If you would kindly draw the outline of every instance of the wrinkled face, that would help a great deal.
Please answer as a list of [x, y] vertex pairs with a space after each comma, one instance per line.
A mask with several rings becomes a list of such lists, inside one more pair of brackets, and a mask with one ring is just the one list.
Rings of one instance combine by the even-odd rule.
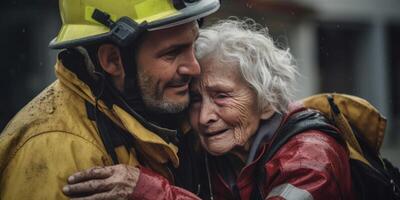
[[148, 109], [161, 113], [176, 113], [181, 111], [188, 106], [189, 100], [189, 83], [192, 77], [200, 74], [200, 68], [194, 54], [194, 43], [198, 36], [198, 27], [196, 23], [190, 23], [167, 29], [149, 32], [145, 37], [143, 42], [140, 47], [137, 56], [138, 84], [142, 94], [143, 100]]
[[208, 152], [214, 155], [220, 155], [228, 152], [237, 147], [242, 148], [256, 132], [261, 118], [261, 114], [258, 110], [257, 102], [255, 93], [248, 85], [242, 77], [236, 67], [229, 64], [223, 64], [213, 59], [206, 59], [199, 62], [202, 67], [202, 72], [200, 77], [195, 79], [191, 87], [190, 122], [192, 126], [199, 134], [202, 145]]

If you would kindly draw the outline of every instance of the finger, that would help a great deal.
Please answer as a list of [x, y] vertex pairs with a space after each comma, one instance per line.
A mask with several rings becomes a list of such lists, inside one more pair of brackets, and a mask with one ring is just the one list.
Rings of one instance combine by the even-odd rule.
[[69, 184], [73, 184], [89, 180], [94, 179], [104, 179], [109, 177], [112, 175], [112, 171], [110, 168], [106, 167], [96, 167], [79, 172], [78, 172], [72, 175], [68, 178], [68, 182]]
[[102, 192], [111, 190], [113, 186], [113, 185], [109, 183], [104, 179], [93, 179], [95, 180], [91, 180], [75, 184], [71, 184], [63, 187], [63, 191], [65, 195], [70, 196], [83, 196], [86, 194], [90, 194]]
[[93, 194], [89, 196], [73, 198], [70, 199], [72, 200], [107, 200], [128, 199], [128, 197], [124, 198], [119, 195], [107, 192], [102, 192], [104, 193], [99, 193]]

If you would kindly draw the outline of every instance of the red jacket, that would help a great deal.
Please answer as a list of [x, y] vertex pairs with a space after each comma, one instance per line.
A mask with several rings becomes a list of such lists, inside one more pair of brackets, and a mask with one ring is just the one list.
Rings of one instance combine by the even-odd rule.
[[[273, 157], [264, 167], [267, 177], [266, 184], [262, 186], [263, 199], [272, 200], [278, 199], [321, 200], [345, 200], [354, 199], [352, 195], [352, 186], [348, 154], [343, 146], [337, 143], [335, 139], [323, 133], [316, 131], [309, 131], [297, 135], [290, 139]], [[237, 185], [242, 200], [248, 200], [256, 184], [253, 178], [254, 176], [255, 163], [261, 157], [259, 156], [256, 161], [247, 166], [242, 170], [237, 179]], [[214, 171], [211, 177], [213, 185], [214, 200], [223, 200], [234, 199], [233, 193], [220, 174]], [[260, 155], [265, 152], [266, 145], [262, 147]]]
[[140, 199], [141, 200], [200, 200], [200, 198], [186, 190], [175, 186], [171, 185], [168, 180], [156, 173], [150, 170], [145, 168], [141, 168], [140, 171], [139, 179], [132, 195], [132, 200]]
[[[355, 199], [352, 189], [351, 173], [348, 152], [345, 146], [336, 139], [325, 133], [315, 130], [310, 130], [298, 134], [289, 139], [274, 155], [263, 167], [265, 171], [266, 177], [263, 185], [259, 186], [262, 194], [262, 199], [269, 200], [289, 199], [304, 200], [348, 200]], [[236, 196], [240, 195], [240, 200], [247, 200], [251, 199], [253, 189], [257, 187], [257, 181], [254, 176], [259, 176], [260, 173], [255, 173], [256, 168], [256, 164], [264, 154], [268, 151], [269, 145], [272, 139], [260, 145], [258, 153], [253, 161], [242, 169], [238, 174], [236, 180]], [[232, 191], [224, 179], [223, 171], [227, 171], [228, 167], [222, 168], [213, 166], [211, 177], [213, 187], [214, 199], [221, 200], [235, 199], [235, 191]], [[289, 116], [297, 112], [304, 110], [304, 107], [295, 109], [281, 121], [285, 123]], [[266, 127], [274, 126], [268, 123]], [[276, 137], [276, 133], [271, 137], [272, 138]], [[214, 158], [213, 163], [218, 163]]]
[[[348, 200], [355, 199], [353, 194], [348, 153], [345, 147], [334, 138], [324, 133], [317, 131], [307, 131], [296, 135], [283, 145], [272, 158], [264, 166], [266, 177], [265, 185], [262, 185], [262, 198], [268, 200], [292, 199], [301, 200]], [[193, 194], [183, 189], [172, 186], [164, 179], [146, 170], [141, 175], [135, 190], [134, 199], [200, 199]], [[243, 168], [236, 178], [237, 191], [242, 200], [250, 200], [254, 188], [257, 187], [254, 179], [256, 163], [267, 150], [269, 143], [267, 142], [260, 147], [260, 151], [253, 162]], [[235, 199], [235, 193], [224, 179], [222, 174], [215, 167], [211, 167], [211, 178], [212, 192], [215, 200], [224, 200]], [[213, 162], [219, 157], [215, 157], [209, 162]]]

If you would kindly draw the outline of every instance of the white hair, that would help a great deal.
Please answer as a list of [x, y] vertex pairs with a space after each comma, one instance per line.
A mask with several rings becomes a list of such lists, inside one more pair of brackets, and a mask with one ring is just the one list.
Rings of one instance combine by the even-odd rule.
[[269, 35], [268, 30], [251, 19], [240, 20], [239, 18], [230, 18], [225, 20], [221, 20], [209, 27], [200, 30], [200, 36], [196, 43], [196, 55], [199, 60], [214, 58], [224, 63], [235, 63], [243, 78], [256, 93], [258, 100], [259, 109], [263, 110], [269, 108], [281, 113], [287, 111], [288, 105], [291, 101], [292, 96], [295, 90], [295, 80], [298, 73], [292, 56], [289, 51], [289, 49], [283, 50], [275, 46], [273, 41]]

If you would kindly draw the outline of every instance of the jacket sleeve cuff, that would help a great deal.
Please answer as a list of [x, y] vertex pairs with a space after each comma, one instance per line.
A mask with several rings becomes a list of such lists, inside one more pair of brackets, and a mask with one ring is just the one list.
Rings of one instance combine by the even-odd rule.
[[141, 199], [146, 200], [146, 199], [150, 200], [154, 199], [158, 199], [162, 198], [169, 189], [169, 184], [168, 180], [152, 171], [143, 167], [139, 167], [140, 171], [139, 178], [132, 195], [132, 199]]
[[176, 187], [170, 184], [168, 180], [154, 172], [150, 170], [143, 167], [139, 167], [140, 171], [139, 178], [133, 193], [131, 199], [154, 200], [154, 199], [161, 200], [177, 200], [175, 199], [184, 200], [202, 200], [192, 193], [182, 188]]

